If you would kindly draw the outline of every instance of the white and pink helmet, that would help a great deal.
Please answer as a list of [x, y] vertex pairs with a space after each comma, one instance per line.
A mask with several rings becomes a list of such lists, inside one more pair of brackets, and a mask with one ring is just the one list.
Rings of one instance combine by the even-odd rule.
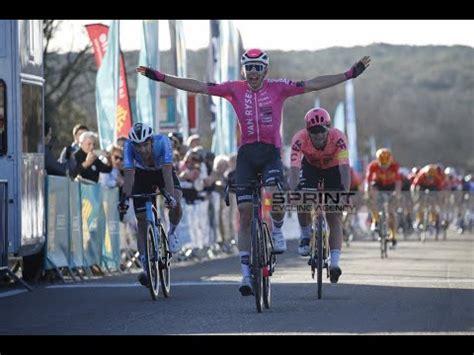
[[321, 108], [317, 107], [319, 108], [314, 108], [308, 111], [305, 116], [304, 118], [306, 126], [306, 129], [310, 129], [315, 126], [324, 126], [328, 128], [330, 128], [331, 124], [331, 119], [330, 115], [325, 109]]
[[261, 50], [257, 48], [251, 48], [253, 49], [249, 49], [242, 55], [241, 60], [241, 65], [243, 66], [248, 63], [255, 63], [255, 62], [264, 64], [266, 66], [270, 65], [269, 64], [269, 58], [267, 54]]

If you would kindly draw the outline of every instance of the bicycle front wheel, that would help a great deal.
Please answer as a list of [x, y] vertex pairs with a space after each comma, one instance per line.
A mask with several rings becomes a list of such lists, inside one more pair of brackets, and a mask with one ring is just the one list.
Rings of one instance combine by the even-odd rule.
[[157, 248], [155, 236], [155, 232], [154, 227], [152, 223], [148, 223], [147, 231], [146, 250], [147, 274], [148, 280], [148, 284], [151, 296], [153, 300], [157, 299], [159, 291], [159, 282], [157, 252]]
[[322, 295], [322, 275], [324, 264], [324, 260], [323, 247], [324, 249], [323, 240], [323, 227], [322, 218], [319, 216], [317, 220], [317, 225], [315, 229], [317, 233], [316, 239], [317, 245], [316, 243], [317, 249], [317, 275], [318, 295], [318, 299], [321, 299]]
[[382, 260], [383, 258], [387, 258], [387, 242], [388, 244], [387, 235], [387, 224], [386, 215], [383, 213], [381, 213], [379, 223], [380, 243], [381, 256]]
[[253, 284], [254, 292], [256, 303], [257, 311], [261, 314], [263, 307], [263, 279], [261, 251], [261, 232], [256, 219], [253, 219], [251, 232], [252, 230], [251, 250], [252, 248], [251, 256], [252, 260], [251, 260], [253, 279]]
[[169, 297], [170, 293], [171, 268], [171, 253], [169, 252], [169, 248], [168, 239], [166, 234], [163, 229], [161, 223], [158, 228], [159, 233], [160, 247], [159, 271], [160, 282], [161, 284], [161, 289], [164, 297]]
[[271, 305], [271, 280], [270, 276], [273, 271], [274, 258], [277, 257], [271, 253], [272, 247], [270, 239], [270, 235], [267, 224], [262, 222], [262, 248], [262, 254], [264, 257], [265, 264], [264, 262], [262, 273], [263, 273], [263, 299], [265, 308], [269, 309]]

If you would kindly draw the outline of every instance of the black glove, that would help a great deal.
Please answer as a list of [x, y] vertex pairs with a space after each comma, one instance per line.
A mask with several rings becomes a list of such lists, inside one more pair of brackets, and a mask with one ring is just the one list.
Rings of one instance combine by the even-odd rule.
[[127, 198], [124, 196], [122, 196], [120, 201], [117, 205], [118, 210], [120, 214], [125, 214], [127, 211], [129, 207], [129, 205], [128, 198]]
[[159, 71], [151, 68], [146, 68], [144, 74], [147, 77], [153, 80], [158, 81], [164, 81], [165, 75]]
[[346, 78], [349, 79], [355, 78], [361, 74], [366, 68], [362, 61], [359, 61], [353, 65], [345, 74]]

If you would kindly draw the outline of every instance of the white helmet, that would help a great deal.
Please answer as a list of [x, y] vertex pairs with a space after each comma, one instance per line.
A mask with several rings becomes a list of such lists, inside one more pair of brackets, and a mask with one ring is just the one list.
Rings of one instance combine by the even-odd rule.
[[445, 175], [452, 176], [450, 177], [455, 177], [457, 174], [456, 170], [455, 169], [455, 168], [449, 166], [447, 167], [446, 167], [444, 171]]
[[255, 48], [247, 50], [242, 56], [241, 59], [241, 64], [242, 66], [248, 63], [252, 62], [256, 62], [261, 63], [268, 67], [269, 63], [269, 58], [267, 54], [261, 50], [256, 48]]
[[142, 143], [144, 142], [153, 135], [153, 131], [151, 127], [144, 123], [135, 123], [129, 132], [128, 137], [129, 135], [129, 139], [136, 143]]

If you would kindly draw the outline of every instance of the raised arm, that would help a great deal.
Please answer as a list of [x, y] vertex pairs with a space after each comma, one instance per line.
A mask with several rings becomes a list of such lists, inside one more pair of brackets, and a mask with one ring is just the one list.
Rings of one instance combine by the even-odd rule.
[[207, 88], [207, 84], [203, 82], [193, 79], [176, 77], [168, 74], [161, 73], [160, 71], [148, 67], [140, 66], [135, 69], [139, 74], [143, 75], [153, 80], [163, 82], [175, 88], [190, 92], [205, 94], [208, 94]]
[[369, 65], [371, 60], [369, 56], [365, 56], [357, 62], [347, 71], [345, 73], [330, 75], [319, 76], [309, 80], [305, 80], [305, 92], [315, 91], [327, 88], [333, 86], [350, 79], [355, 78], [361, 74]]

